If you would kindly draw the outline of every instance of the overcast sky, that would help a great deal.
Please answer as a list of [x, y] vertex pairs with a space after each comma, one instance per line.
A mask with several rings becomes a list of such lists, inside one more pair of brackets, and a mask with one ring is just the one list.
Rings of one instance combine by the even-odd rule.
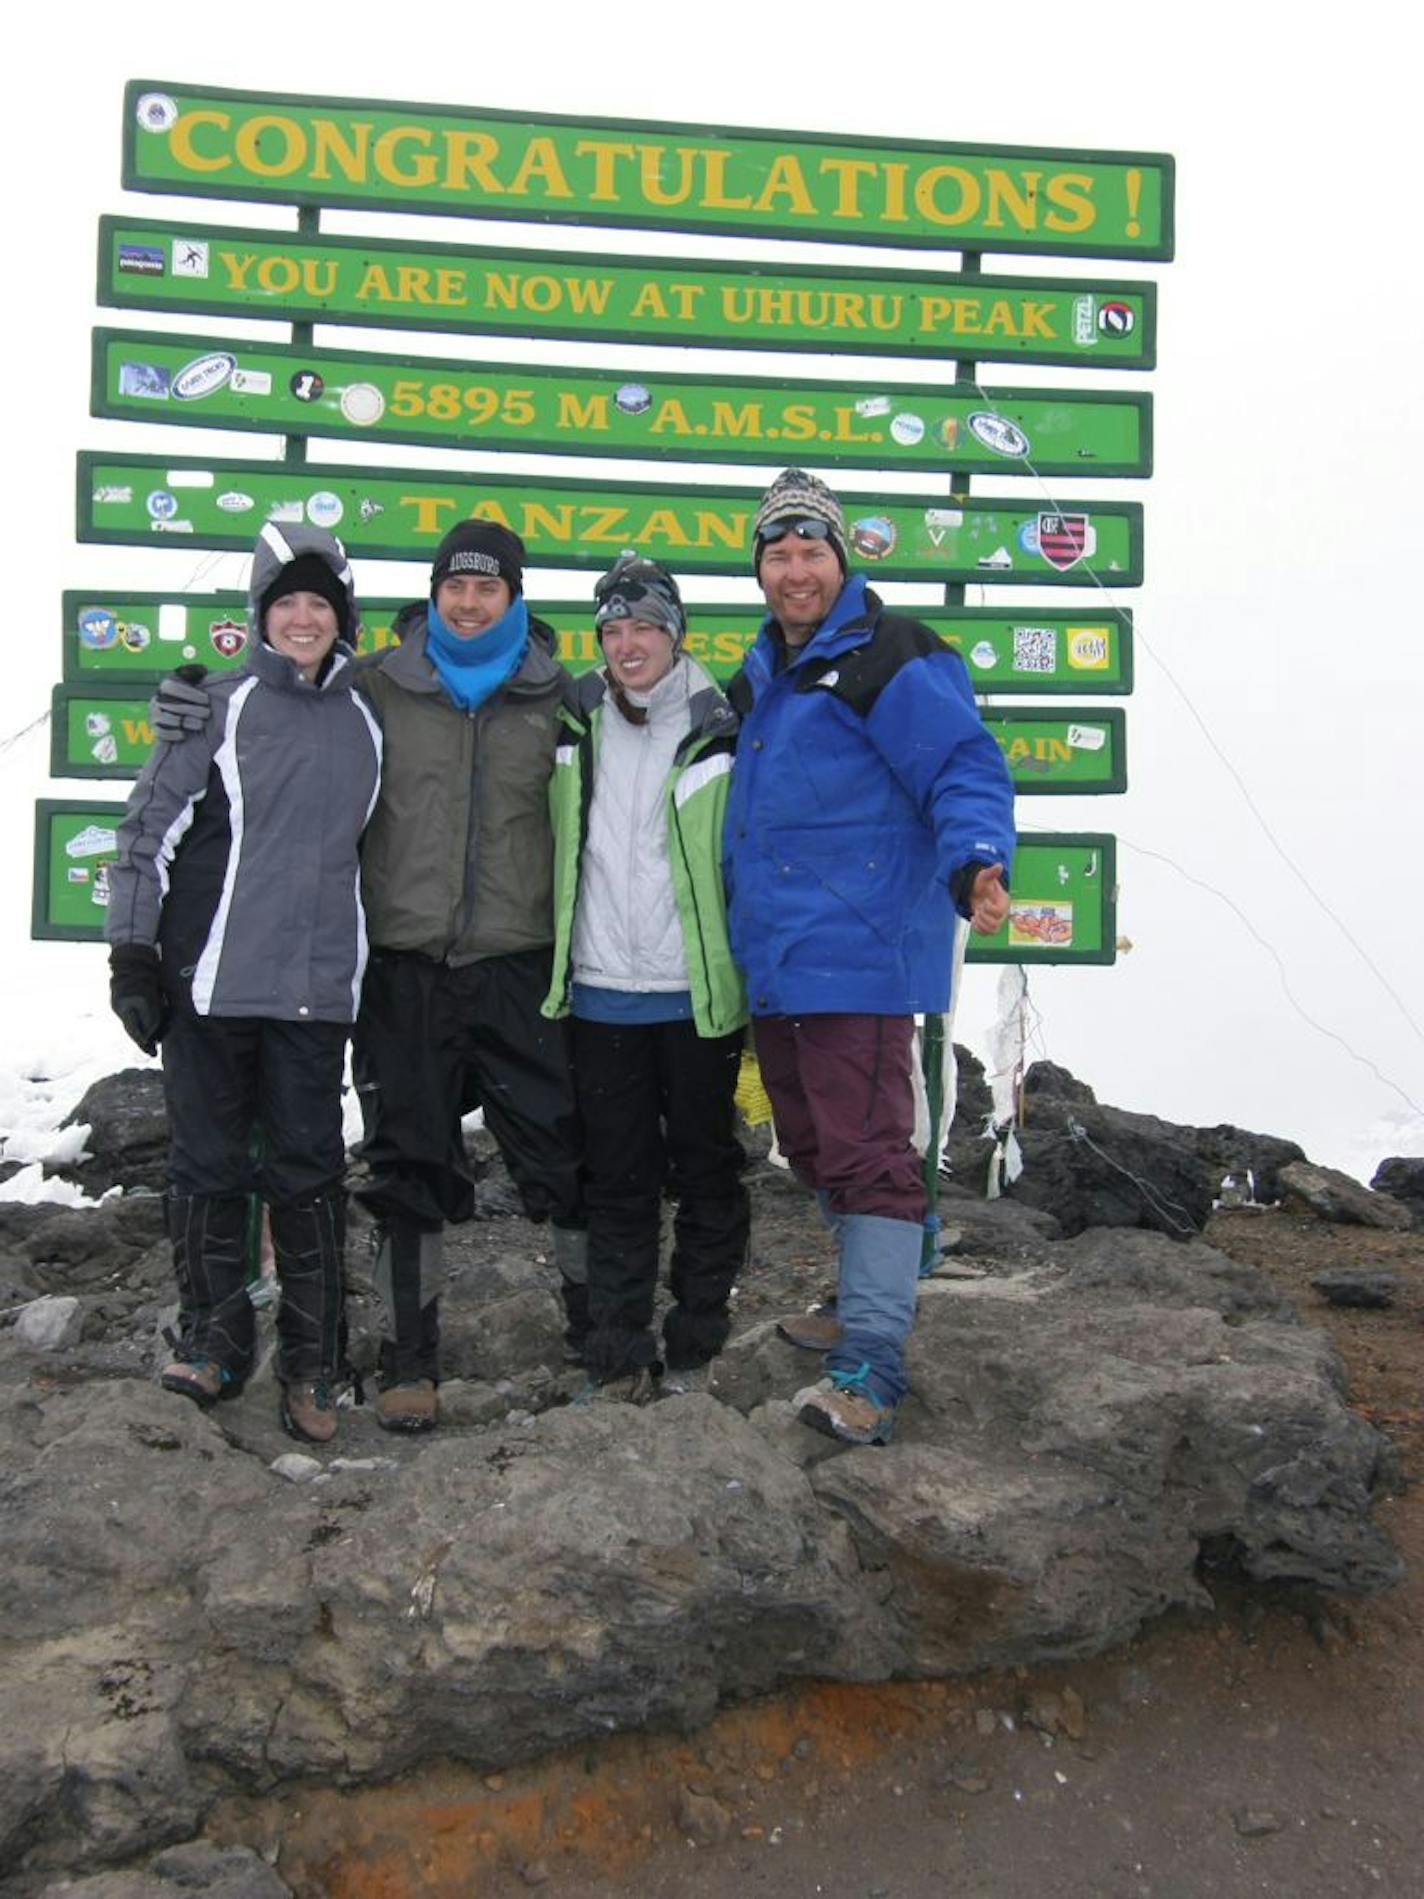
[[[598, 7], [241, 10], [195, 4], [172, 16], [82, 8], [34, 25], [3, 127], [7, 223], [5, 515], [11, 529], [9, 683], [1, 720], [7, 989], [0, 999], [0, 1064], [31, 1062], [65, 1033], [104, 1038], [102, 952], [28, 942], [32, 800], [86, 789], [47, 783], [48, 732], [8, 741], [42, 716], [60, 670], [59, 595], [63, 586], [189, 587], [196, 551], [78, 547], [72, 514], [76, 449], [202, 454], [203, 436], [88, 419], [87, 334], [95, 321], [143, 326], [144, 317], [94, 308], [95, 223], [103, 211], [184, 217], [183, 203], [120, 193], [121, 98], [127, 77], [245, 88], [956, 141], [1173, 152], [1177, 161], [1177, 261], [1061, 268], [1160, 280], [1159, 369], [1093, 380], [1155, 393], [1157, 471], [1150, 483], [1055, 483], [1061, 495], [1137, 497], [1147, 504], [1145, 585], [1121, 596], [1138, 616], [1137, 690], [1127, 705], [1131, 788], [1123, 798], [1022, 800], [1024, 827], [1112, 830], [1121, 838], [1119, 931], [1134, 945], [1113, 968], [1032, 973], [1041, 1048], [1116, 1103], [1188, 1121], [1233, 1121], [1298, 1138], [1312, 1155], [1367, 1172], [1387, 1152], [1424, 1152], [1424, 1009], [1416, 977], [1424, 909], [1416, 865], [1421, 659], [1416, 468], [1422, 421], [1413, 77], [1379, 5], [1350, 9], [1348, 42], [1312, 40], [1303, 16], [1274, 9], [1021, 6], [976, 13], [889, 3], [874, 8]], [[545, 345], [554, 360], [752, 370], [786, 377], [866, 373], [814, 357], [745, 357]], [[553, 233], [479, 224], [471, 240], [652, 253], [649, 234]], [[999, 972], [980, 968], [967, 979], [959, 1036], [983, 1051]], [[519, 346], [438, 335], [408, 345], [435, 355], [517, 356]], [[291, 228], [292, 212], [217, 203], [216, 222]], [[358, 578], [370, 596], [409, 588], [413, 570], [363, 563]], [[1029, 387], [1086, 379], [994, 365], [982, 380]], [[364, 228], [456, 240], [452, 221], [389, 219]], [[579, 597], [586, 579], [538, 574], [529, 591]], [[201, 584], [241, 586], [243, 561], [227, 555]], [[214, 318], [153, 318], [155, 327], [241, 331]], [[844, 248], [798, 246], [788, 256], [861, 262]], [[224, 436], [214, 454], [259, 454], [256, 440]], [[1039, 259], [988, 260], [1002, 274], [1033, 274]], [[903, 362], [884, 365], [887, 378], [939, 379]], [[695, 248], [730, 256], [768, 248], [710, 241]], [[348, 330], [317, 341], [398, 347]], [[745, 587], [702, 583], [700, 597], [745, 597]], [[927, 267], [924, 252], [864, 259]], [[1337, 921], [1311, 897], [1279, 853], [1291, 858]], [[623, 463], [622, 476], [656, 479], [658, 469]]]

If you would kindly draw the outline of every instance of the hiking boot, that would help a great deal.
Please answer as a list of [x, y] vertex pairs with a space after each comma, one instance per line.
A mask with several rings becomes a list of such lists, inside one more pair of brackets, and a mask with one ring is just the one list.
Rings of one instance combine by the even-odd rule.
[[783, 1340], [801, 1349], [825, 1352], [840, 1344], [843, 1328], [834, 1313], [820, 1308], [779, 1320], [776, 1324], [777, 1333]]
[[641, 1407], [653, 1402], [660, 1394], [661, 1387], [659, 1374], [651, 1367], [646, 1365], [623, 1375], [592, 1386], [587, 1395], [590, 1402], [613, 1403], [626, 1403]]
[[852, 1374], [836, 1373], [797, 1394], [792, 1402], [800, 1421], [823, 1434], [857, 1445], [887, 1444], [892, 1437], [896, 1407], [880, 1405], [864, 1382], [864, 1371]]
[[281, 1406], [281, 1423], [288, 1434], [302, 1441], [319, 1444], [329, 1443], [337, 1433], [337, 1417], [335, 1401], [329, 1384], [324, 1380], [284, 1385]]
[[166, 1366], [160, 1376], [160, 1385], [165, 1389], [182, 1395], [206, 1409], [225, 1396], [236, 1395], [238, 1384], [233, 1374], [213, 1359], [175, 1360]]
[[431, 1379], [416, 1379], [391, 1384], [378, 1391], [374, 1407], [377, 1423], [386, 1430], [411, 1433], [431, 1431], [437, 1422], [436, 1386]]

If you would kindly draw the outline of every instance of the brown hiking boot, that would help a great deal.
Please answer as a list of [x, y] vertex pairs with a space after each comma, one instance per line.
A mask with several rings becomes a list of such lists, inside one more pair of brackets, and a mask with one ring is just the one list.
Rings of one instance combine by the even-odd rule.
[[329, 1443], [337, 1433], [337, 1415], [335, 1401], [329, 1385], [324, 1380], [284, 1385], [281, 1406], [281, 1423], [288, 1434], [302, 1441], [319, 1444]]
[[220, 1364], [212, 1360], [176, 1360], [168, 1364], [160, 1375], [161, 1388], [183, 1395], [205, 1409], [234, 1388], [234, 1382]]
[[796, 1394], [792, 1402], [800, 1422], [827, 1435], [855, 1445], [888, 1444], [892, 1436], [896, 1413], [895, 1407], [879, 1405], [863, 1384], [853, 1380], [839, 1382], [834, 1378], [828, 1378]]
[[435, 1383], [428, 1379], [418, 1379], [391, 1384], [378, 1391], [374, 1406], [377, 1423], [386, 1430], [412, 1433], [429, 1431], [435, 1428], [437, 1421], [437, 1400]]
[[840, 1343], [843, 1329], [833, 1312], [818, 1309], [778, 1320], [776, 1327], [779, 1336], [792, 1345], [802, 1349], [826, 1352]]

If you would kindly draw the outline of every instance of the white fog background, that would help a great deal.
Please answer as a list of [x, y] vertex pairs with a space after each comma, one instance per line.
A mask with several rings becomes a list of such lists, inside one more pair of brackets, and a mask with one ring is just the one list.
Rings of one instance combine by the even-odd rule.
[[[1113, 968], [1032, 972], [1037, 1048], [1090, 1082], [1103, 1100], [1189, 1122], [1233, 1122], [1298, 1139], [1310, 1155], [1367, 1177], [1384, 1154], [1424, 1151], [1424, 1005], [1416, 978], [1424, 916], [1418, 859], [1421, 692], [1421, 347], [1416, 70], [1396, 10], [1365, 3], [1340, 16], [1262, 5], [934, 8], [891, 0], [877, 7], [669, 6], [55, 8], [11, 22], [11, 100], [0, 129], [5, 187], [4, 418], [7, 637], [0, 735], [5, 860], [0, 878], [0, 1128], [23, 1159], [93, 1075], [138, 1059], [108, 1014], [102, 949], [30, 941], [32, 803], [38, 795], [122, 797], [122, 785], [48, 782], [48, 697], [60, 674], [60, 589], [190, 587], [199, 550], [80, 547], [73, 538], [76, 449], [270, 457], [273, 438], [151, 428], [87, 417], [88, 333], [94, 322], [276, 337], [271, 326], [95, 308], [96, 218], [111, 211], [293, 229], [294, 210], [120, 192], [121, 98], [126, 78], [240, 88], [936, 140], [1171, 152], [1177, 160], [1177, 260], [1169, 265], [986, 257], [998, 274], [1111, 274], [1160, 280], [1158, 370], [1094, 375], [989, 363], [985, 385], [1147, 387], [1155, 396], [1156, 473], [1148, 483], [1055, 482], [1064, 502], [1114, 494], [1146, 502], [1146, 583], [1119, 596], [1137, 615], [1137, 687], [1127, 706], [1130, 791], [1120, 798], [1022, 800], [1023, 828], [1109, 830], [1119, 835], [1120, 933], [1134, 945]], [[897, 381], [952, 380], [953, 365], [568, 345], [542, 346], [554, 360]], [[647, 254], [679, 247], [658, 235], [327, 213], [323, 229]], [[518, 343], [342, 328], [317, 330], [316, 342], [448, 356], [519, 357]], [[985, 1054], [1000, 971], [969, 971], [956, 1036]], [[935, 255], [794, 244], [786, 258], [933, 267]], [[418, 569], [358, 560], [365, 595], [424, 590]], [[593, 577], [532, 571], [529, 597], [578, 597]], [[664, 464], [579, 462], [577, 473], [657, 480]], [[245, 557], [207, 558], [204, 587], [243, 586]], [[985, 601], [1063, 605], [1087, 596], [993, 589]], [[773, 248], [713, 238], [683, 247], [710, 257]], [[750, 582], [699, 582], [695, 596], [749, 598]], [[369, 450], [366, 459], [450, 465], [448, 455]], [[711, 467], [672, 479], [756, 479]], [[521, 468], [520, 460], [472, 455], [470, 467]], [[847, 469], [830, 480], [863, 489], [873, 477]]]

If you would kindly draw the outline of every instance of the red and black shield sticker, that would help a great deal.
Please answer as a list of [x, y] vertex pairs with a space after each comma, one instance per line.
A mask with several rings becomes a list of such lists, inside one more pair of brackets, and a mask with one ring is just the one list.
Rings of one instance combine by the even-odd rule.
[[1055, 570], [1066, 571], [1082, 559], [1087, 549], [1089, 518], [1085, 513], [1041, 513], [1038, 518], [1038, 538], [1040, 554]]

